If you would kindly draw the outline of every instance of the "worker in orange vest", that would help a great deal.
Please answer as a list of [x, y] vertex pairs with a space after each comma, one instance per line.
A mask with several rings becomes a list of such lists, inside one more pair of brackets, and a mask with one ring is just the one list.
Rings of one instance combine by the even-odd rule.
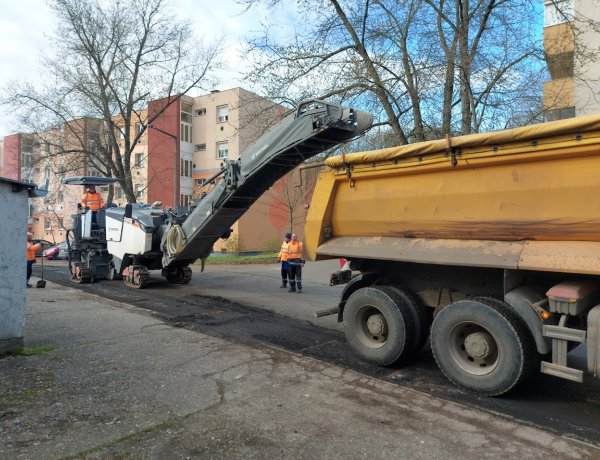
[[92, 222], [96, 222], [96, 215], [98, 210], [104, 206], [104, 200], [101, 194], [97, 193], [94, 185], [88, 185], [86, 188], [87, 192], [82, 195], [81, 205], [84, 209], [89, 208], [92, 212]]
[[291, 233], [286, 233], [282, 244], [281, 249], [278, 255], [278, 259], [281, 263], [281, 275], [282, 281], [281, 288], [285, 288], [287, 284], [288, 276], [289, 272], [288, 255], [288, 247], [291, 240]]
[[294, 292], [301, 293], [302, 289], [302, 268], [305, 262], [302, 258], [302, 242], [298, 241], [296, 233], [292, 233], [290, 242], [288, 246], [288, 257], [287, 261], [289, 266], [289, 281], [290, 287], [289, 292]]
[[28, 232], [27, 235], [27, 278], [26, 285], [28, 289], [33, 286], [29, 283], [32, 273], [32, 266], [36, 261], [36, 251], [42, 247], [41, 243], [33, 244], [32, 241], [32, 237], [33, 237], [32, 233]]

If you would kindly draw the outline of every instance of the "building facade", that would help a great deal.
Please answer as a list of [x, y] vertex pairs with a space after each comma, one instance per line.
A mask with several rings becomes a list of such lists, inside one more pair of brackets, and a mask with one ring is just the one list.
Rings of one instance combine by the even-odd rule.
[[582, 116], [600, 112], [600, 41], [598, 29], [600, 25], [600, 0], [544, 0], [544, 49], [551, 79], [543, 85], [544, 117], [546, 121]]

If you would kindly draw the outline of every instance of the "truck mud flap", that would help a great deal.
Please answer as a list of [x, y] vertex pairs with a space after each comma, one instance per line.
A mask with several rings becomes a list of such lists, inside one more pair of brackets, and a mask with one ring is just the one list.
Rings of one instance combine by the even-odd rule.
[[587, 341], [587, 354], [588, 370], [596, 379], [600, 373], [600, 305], [593, 307], [588, 314]]

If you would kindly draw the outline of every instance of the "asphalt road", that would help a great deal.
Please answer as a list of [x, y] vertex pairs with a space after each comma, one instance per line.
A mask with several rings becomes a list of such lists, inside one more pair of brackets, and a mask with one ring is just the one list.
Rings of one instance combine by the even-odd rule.
[[[423, 391], [434, 396], [505, 415], [520, 421], [598, 445], [600, 441], [600, 382], [589, 376], [582, 385], [540, 374], [516, 390], [502, 397], [488, 398], [459, 389], [448, 382], [438, 369], [430, 351], [427, 347], [411, 362], [399, 367], [380, 367], [363, 362], [354, 356], [347, 346], [341, 325], [337, 324], [333, 316], [318, 319], [313, 316], [316, 311], [332, 307], [336, 303], [342, 287], [328, 287], [328, 273], [338, 268], [338, 261], [310, 263], [305, 267], [303, 294], [295, 294], [279, 288], [279, 271], [277, 265], [207, 266], [204, 273], [195, 265], [192, 281], [187, 285], [168, 284], [156, 271], [152, 273], [152, 284], [145, 290], [135, 290], [125, 287], [122, 282], [104, 280], [93, 284], [78, 285], [69, 281], [64, 260], [44, 263], [45, 277], [51, 281], [78, 288], [90, 293], [140, 307], [175, 325], [245, 344], [275, 347], [339, 365], [384, 380]], [[581, 350], [575, 350], [569, 357], [574, 360], [581, 360]], [[35, 264], [34, 275], [40, 276], [40, 264]]]

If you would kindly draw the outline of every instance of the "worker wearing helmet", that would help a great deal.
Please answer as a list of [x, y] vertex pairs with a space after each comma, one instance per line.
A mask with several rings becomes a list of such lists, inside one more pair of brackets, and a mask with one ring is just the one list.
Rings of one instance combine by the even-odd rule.
[[97, 211], [104, 206], [104, 200], [101, 194], [97, 193], [94, 185], [88, 185], [86, 188], [86, 193], [83, 194], [81, 202], [81, 206], [85, 209], [85, 208], [89, 208], [92, 212], [92, 221], [95, 222], [96, 218]]
[[288, 255], [288, 247], [291, 240], [291, 233], [286, 233], [284, 240], [282, 244], [281, 249], [278, 255], [278, 259], [281, 263], [281, 275], [282, 281], [281, 288], [285, 288], [287, 284], [288, 276], [289, 272]]

